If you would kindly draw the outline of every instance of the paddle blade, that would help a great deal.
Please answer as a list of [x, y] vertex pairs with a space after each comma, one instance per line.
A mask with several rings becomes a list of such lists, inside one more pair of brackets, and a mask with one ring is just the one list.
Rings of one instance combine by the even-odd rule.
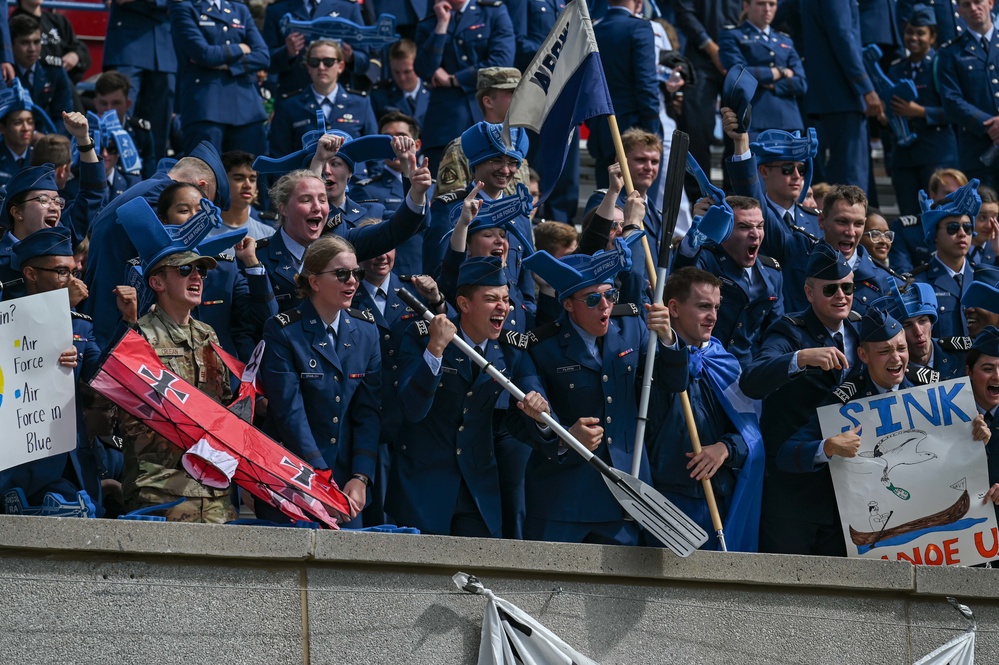
[[609, 467], [610, 474], [604, 474], [604, 479], [608, 487], [625, 511], [641, 526], [678, 556], [686, 558], [707, 541], [708, 535], [699, 525], [653, 488], [632, 476]]

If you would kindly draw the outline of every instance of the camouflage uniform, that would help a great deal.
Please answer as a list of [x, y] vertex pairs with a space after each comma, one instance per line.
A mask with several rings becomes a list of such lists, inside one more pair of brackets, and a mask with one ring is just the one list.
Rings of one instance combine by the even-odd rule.
[[[231, 502], [229, 489], [221, 490], [209, 488], [194, 480], [182, 467], [181, 458], [184, 451], [128, 414], [122, 420], [122, 430], [125, 440], [125, 466], [123, 478], [124, 500], [128, 511], [173, 501], [185, 496], [187, 501], [163, 512], [169, 521], [223, 523], [236, 518], [236, 511]], [[139, 319], [138, 328], [168, 369], [222, 404], [228, 403], [232, 397], [228, 371], [210, 345], [212, 341], [219, 343], [212, 327], [192, 319], [187, 327], [180, 327], [164, 313], [157, 309]]]

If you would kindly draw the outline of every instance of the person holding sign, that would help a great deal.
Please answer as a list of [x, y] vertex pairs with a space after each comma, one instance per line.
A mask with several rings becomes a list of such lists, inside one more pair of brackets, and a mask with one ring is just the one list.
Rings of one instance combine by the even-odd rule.
[[999, 329], [990, 325], [976, 337], [973, 344], [966, 357], [966, 365], [979, 415], [988, 426], [988, 433], [985, 439], [988, 462], [989, 489], [984, 498], [986, 502], [991, 501], [996, 507], [997, 517], [999, 517], [999, 436], [995, 436], [999, 425], [996, 415], [999, 408]]

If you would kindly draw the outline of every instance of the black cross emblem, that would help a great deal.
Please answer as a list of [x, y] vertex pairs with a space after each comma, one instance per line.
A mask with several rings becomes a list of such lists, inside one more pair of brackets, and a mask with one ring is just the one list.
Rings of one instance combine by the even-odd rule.
[[161, 370], [158, 377], [144, 365], [139, 368], [138, 374], [150, 381], [155, 393], [162, 397], [166, 397], [168, 392], [172, 392], [181, 403], [185, 403], [189, 396], [188, 394], [171, 387], [174, 382], [179, 381], [178, 377], [165, 370]]
[[282, 457], [281, 464], [292, 468], [298, 471], [298, 475], [291, 479], [294, 482], [309, 489], [312, 489], [312, 485], [311, 481], [315, 473], [312, 469], [306, 466], [297, 464], [286, 457]]

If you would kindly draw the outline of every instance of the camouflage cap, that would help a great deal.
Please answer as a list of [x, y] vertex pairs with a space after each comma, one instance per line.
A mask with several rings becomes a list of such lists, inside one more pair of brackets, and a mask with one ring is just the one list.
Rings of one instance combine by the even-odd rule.
[[202, 265], [210, 269], [214, 269], [218, 266], [216, 259], [210, 256], [203, 256], [191, 251], [184, 251], [168, 255], [159, 261], [149, 272], [150, 275], [165, 267], [179, 267], [187, 265]]
[[481, 92], [491, 89], [513, 89], [517, 87], [521, 79], [521, 74], [520, 70], [510, 67], [487, 67], [479, 70], [477, 76], [477, 84], [476, 88], [477, 92]]

